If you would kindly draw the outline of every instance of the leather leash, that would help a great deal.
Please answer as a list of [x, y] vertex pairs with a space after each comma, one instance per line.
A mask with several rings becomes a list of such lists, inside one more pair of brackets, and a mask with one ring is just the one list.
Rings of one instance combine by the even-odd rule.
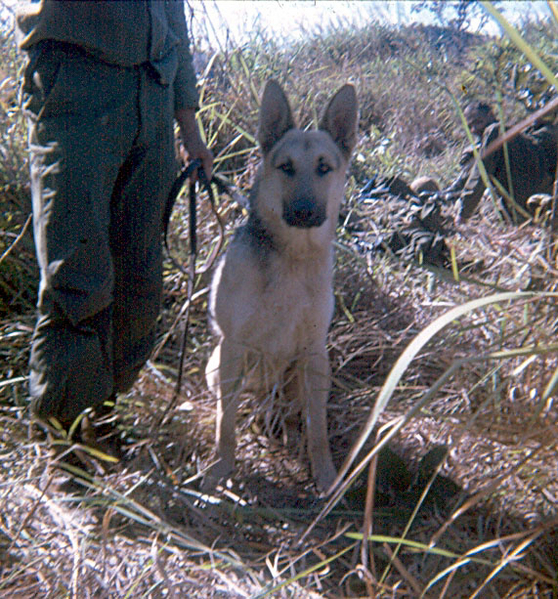
[[[183, 169], [170, 190], [166, 203], [163, 218], [163, 228], [164, 244], [169, 258], [174, 266], [187, 277], [188, 284], [186, 306], [185, 310], [177, 379], [174, 395], [165, 410], [158, 424], [160, 427], [169, 412], [174, 406], [181, 392], [184, 365], [189, 326], [190, 307], [192, 300], [196, 275], [205, 272], [211, 268], [223, 244], [224, 236], [224, 227], [217, 211], [212, 184], [216, 187], [219, 192], [227, 194], [236, 199], [228, 184], [215, 176], [209, 181], [200, 160], [194, 160]], [[190, 244], [188, 270], [186, 270], [174, 259], [170, 251], [167, 236], [170, 219], [173, 207], [187, 179], [190, 179], [189, 188], [189, 232]], [[197, 246], [197, 197], [196, 182], [192, 182], [192, 177], [196, 171], [199, 184], [207, 193], [213, 213], [216, 217], [219, 229], [219, 238], [209, 257], [203, 269], [196, 270]]]

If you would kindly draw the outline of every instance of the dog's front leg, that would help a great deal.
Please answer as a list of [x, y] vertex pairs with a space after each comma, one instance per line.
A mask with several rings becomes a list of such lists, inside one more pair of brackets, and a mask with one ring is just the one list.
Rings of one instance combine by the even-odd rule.
[[208, 385], [217, 398], [216, 433], [217, 456], [218, 460], [207, 472], [202, 483], [202, 488], [207, 491], [212, 490], [218, 482], [229, 476], [234, 469], [235, 451], [236, 442], [235, 437], [235, 418], [239, 399], [243, 366], [243, 357], [236, 347], [224, 338], [214, 351], [207, 365], [206, 374]]
[[325, 349], [312, 354], [308, 357], [301, 374], [304, 378], [302, 405], [305, 419], [308, 441], [308, 450], [314, 479], [320, 491], [326, 491], [331, 485], [336, 477], [336, 470], [333, 464], [329, 445], [327, 429], [327, 403], [329, 395], [331, 372], [327, 353]]

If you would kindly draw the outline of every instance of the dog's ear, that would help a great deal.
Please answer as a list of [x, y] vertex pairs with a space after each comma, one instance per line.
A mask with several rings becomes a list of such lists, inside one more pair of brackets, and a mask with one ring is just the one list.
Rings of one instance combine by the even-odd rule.
[[287, 99], [280, 85], [274, 80], [270, 80], [266, 83], [261, 101], [258, 139], [264, 155], [268, 153], [276, 142], [289, 130], [295, 127], [290, 107]]
[[356, 142], [358, 114], [358, 106], [355, 88], [350, 84], [346, 84], [333, 96], [326, 109], [318, 128], [328, 132], [334, 141], [340, 148], [345, 158], [348, 160]]

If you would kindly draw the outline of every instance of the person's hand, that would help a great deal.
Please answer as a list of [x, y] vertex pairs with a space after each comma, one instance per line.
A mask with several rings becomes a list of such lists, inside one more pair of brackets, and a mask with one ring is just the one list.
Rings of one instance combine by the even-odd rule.
[[[179, 125], [183, 145], [187, 152], [189, 160], [200, 160], [208, 180], [212, 179], [213, 155], [210, 149], [206, 146], [201, 137], [195, 115], [195, 109], [182, 109], [175, 112], [175, 117]], [[196, 175], [195, 173], [192, 180], [196, 181]]]

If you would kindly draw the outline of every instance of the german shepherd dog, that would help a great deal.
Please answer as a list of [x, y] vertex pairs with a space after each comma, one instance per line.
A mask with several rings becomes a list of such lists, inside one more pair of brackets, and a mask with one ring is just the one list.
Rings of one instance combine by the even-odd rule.
[[295, 374], [284, 392], [296, 401], [305, 421], [309, 455], [314, 479], [320, 491], [328, 490], [336, 475], [328, 443], [326, 408], [330, 385], [330, 369], [326, 346], [326, 338], [333, 311], [333, 241], [343, 195], [348, 161], [356, 140], [357, 122], [357, 99], [353, 85], [343, 86], [329, 102], [317, 131], [304, 131], [296, 128], [287, 98], [277, 82], [271, 80], [266, 83], [261, 102], [258, 139], [263, 156], [250, 197], [250, 209], [247, 224], [237, 230], [214, 275], [209, 300], [210, 319], [219, 341], [206, 367], [207, 384], [218, 399], [216, 428], [217, 460], [206, 474], [202, 487], [209, 490], [233, 471], [235, 448], [235, 415], [244, 377], [257, 389], [269, 390], [281, 381], [286, 369]]

